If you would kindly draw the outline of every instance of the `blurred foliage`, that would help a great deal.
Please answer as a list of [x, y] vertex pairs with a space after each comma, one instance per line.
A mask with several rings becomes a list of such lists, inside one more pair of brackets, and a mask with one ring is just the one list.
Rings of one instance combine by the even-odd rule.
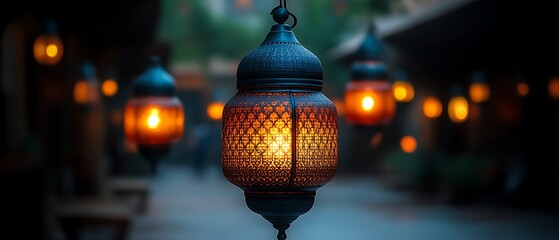
[[475, 193], [489, 185], [494, 184], [494, 180], [490, 181], [485, 181], [486, 175], [493, 167], [490, 156], [481, 154], [482, 155], [467, 154], [451, 155], [441, 151], [423, 152], [418, 152], [411, 154], [407, 154], [398, 149], [388, 152], [382, 160], [382, 164], [385, 175], [390, 176], [399, 180], [399, 186], [409, 187], [418, 192], [431, 192], [442, 191], [448, 196], [450, 201], [455, 202], [463, 202], [473, 200]]
[[[204, 65], [211, 56], [217, 56], [234, 59], [239, 59], [260, 44], [272, 23], [269, 11], [279, 1], [269, 0], [270, 9], [265, 9], [253, 7], [250, 12], [240, 12], [236, 9], [225, 9], [224, 13], [218, 14], [211, 10], [211, 4], [217, 1], [193, 0], [163, 0], [162, 5], [159, 34], [159, 40], [171, 43], [173, 50], [173, 61], [197, 61]], [[340, 43], [342, 36], [348, 32], [355, 32], [356, 27], [351, 25], [351, 22], [361, 21], [374, 14], [386, 14], [390, 12], [390, 6], [399, 0], [309, 0], [305, 1], [288, 1], [288, 7], [298, 18], [298, 25], [295, 30], [297, 36], [304, 46], [312, 51], [328, 65], [324, 53]], [[245, 15], [254, 15], [258, 22], [267, 24], [247, 24], [240, 19], [248, 17]], [[252, 5], [263, 6], [262, 2], [252, 1]], [[227, 0], [225, 6], [232, 6], [231, 0]], [[326, 70], [331, 68], [324, 66]]]

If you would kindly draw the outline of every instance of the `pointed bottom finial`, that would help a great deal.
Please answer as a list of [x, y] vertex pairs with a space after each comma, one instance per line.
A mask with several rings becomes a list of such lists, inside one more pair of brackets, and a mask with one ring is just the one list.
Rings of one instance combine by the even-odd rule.
[[273, 224], [273, 227], [278, 230], [277, 240], [286, 240], [287, 238], [286, 230], [290, 227], [290, 224]]
[[306, 213], [312, 208], [314, 201], [315, 191], [303, 192], [249, 192], [245, 191], [245, 199], [248, 207], [254, 212], [259, 214], [269, 221], [278, 232], [277, 239], [280, 240], [286, 240], [287, 238], [286, 230], [290, 227], [290, 224], [300, 216]]

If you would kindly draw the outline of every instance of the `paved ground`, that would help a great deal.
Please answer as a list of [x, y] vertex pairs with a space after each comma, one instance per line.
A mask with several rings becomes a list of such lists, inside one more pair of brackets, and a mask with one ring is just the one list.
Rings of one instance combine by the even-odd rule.
[[[333, 181], [318, 191], [315, 205], [309, 212], [297, 219], [288, 231], [288, 239], [295, 240], [348, 240], [494, 240], [546, 240], [559, 239], [559, 217], [546, 215], [536, 211], [518, 210], [496, 207], [453, 207], [445, 204], [419, 203], [403, 192], [397, 192], [387, 189], [372, 179], [336, 177]], [[158, 175], [152, 181], [152, 193], [147, 213], [135, 216], [129, 237], [130, 240], [228, 240], [275, 239], [276, 234], [271, 225], [258, 215], [250, 211], [245, 205], [242, 191], [225, 180], [218, 171], [212, 171], [203, 179], [196, 178], [186, 167], [162, 166]], [[85, 239], [101, 240], [108, 236], [99, 229], [91, 228], [84, 231]]]

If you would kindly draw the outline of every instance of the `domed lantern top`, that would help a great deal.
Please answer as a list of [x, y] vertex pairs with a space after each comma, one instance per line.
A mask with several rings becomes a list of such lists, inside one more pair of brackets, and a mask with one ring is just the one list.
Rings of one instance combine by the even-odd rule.
[[310, 210], [314, 202], [315, 191], [333, 178], [338, 163], [337, 148], [337, 115], [335, 105], [321, 92], [323, 75], [322, 65], [317, 57], [299, 43], [292, 31], [297, 22], [290, 26], [285, 23], [292, 14], [285, 9], [285, 2], [271, 12], [276, 22], [261, 45], [243, 58], [239, 65], [237, 73], [237, 86], [238, 92], [224, 107], [222, 122], [222, 167], [225, 177], [231, 182], [245, 191], [245, 199], [249, 208], [271, 222], [279, 232], [278, 239], [286, 239], [285, 231], [296, 218]]

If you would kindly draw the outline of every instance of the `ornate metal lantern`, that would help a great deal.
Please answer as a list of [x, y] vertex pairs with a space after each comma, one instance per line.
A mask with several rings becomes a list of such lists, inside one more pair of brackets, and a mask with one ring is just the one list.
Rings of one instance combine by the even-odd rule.
[[152, 165], [152, 171], [155, 171], [155, 162], [166, 155], [170, 148], [171, 143], [181, 138], [184, 128], [184, 115], [182, 103], [175, 95], [175, 79], [162, 68], [157, 57], [153, 57], [151, 61], [151, 66], [134, 81], [132, 92], [132, 97], [126, 104], [124, 111], [124, 130], [127, 139], [137, 144], [140, 154], [149, 160]]
[[[222, 127], [222, 166], [225, 177], [232, 183], [244, 190], [246, 203], [251, 210], [263, 216], [279, 231], [277, 239], [287, 239], [286, 231], [294, 220], [311, 209], [314, 202], [315, 192], [334, 177], [338, 162], [338, 135], [337, 114], [335, 106], [321, 91], [323, 83], [323, 72], [321, 62], [315, 55], [300, 44], [292, 31], [297, 22], [295, 16], [288, 11], [284, 0], [272, 12], [273, 18], [277, 24], [273, 26], [262, 44], [242, 59], [237, 70], [237, 94], [227, 102], [223, 112]], [[285, 24], [290, 15], [295, 21], [292, 26]]]
[[57, 24], [53, 21], [47, 21], [45, 25], [45, 32], [37, 37], [34, 42], [33, 47], [33, 51], [34, 57], [39, 64], [52, 66], [58, 64], [62, 58], [64, 50], [62, 41], [57, 33]]
[[349, 123], [360, 128], [377, 128], [382, 127], [390, 123], [396, 111], [396, 101], [393, 95], [391, 84], [389, 80], [386, 66], [384, 62], [385, 58], [385, 50], [383, 44], [376, 38], [374, 25], [371, 24], [369, 28], [368, 33], [359, 50], [358, 59], [352, 64], [351, 71], [351, 80], [347, 83], [345, 91], [345, 115]]

